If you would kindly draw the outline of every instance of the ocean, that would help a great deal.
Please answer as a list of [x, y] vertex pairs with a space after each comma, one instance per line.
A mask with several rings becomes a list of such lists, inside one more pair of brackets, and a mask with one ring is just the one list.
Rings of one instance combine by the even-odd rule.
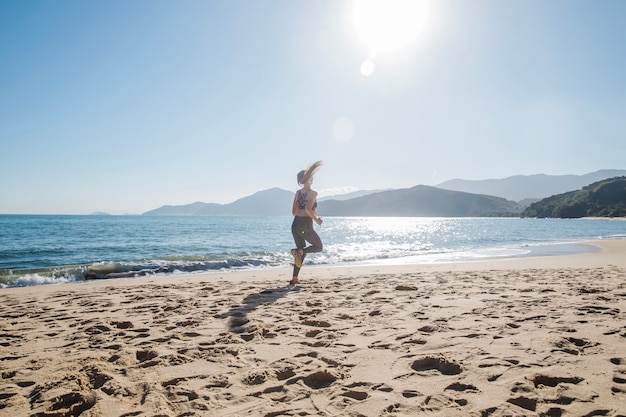
[[[59, 284], [90, 279], [130, 279], [139, 277], [235, 270], [288, 267], [291, 263], [290, 249], [294, 247], [290, 229], [292, 217], [193, 217], [34, 215], [0, 215], [0, 287]], [[316, 228], [324, 243], [324, 252], [307, 256], [306, 267], [320, 265], [412, 263], [421, 264], [499, 259], [538, 255], [551, 255], [594, 250], [579, 242], [600, 239], [626, 238], [626, 221], [601, 219], [445, 218], [384, 218], [326, 217], [322, 226]]]

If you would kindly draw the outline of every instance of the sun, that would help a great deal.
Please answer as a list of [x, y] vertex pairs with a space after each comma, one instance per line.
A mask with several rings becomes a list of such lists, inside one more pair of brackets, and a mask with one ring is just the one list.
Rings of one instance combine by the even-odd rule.
[[415, 41], [425, 28], [428, 21], [428, 0], [353, 0], [351, 16], [353, 24], [358, 37], [370, 50], [370, 55], [375, 55], [379, 52], [399, 52]]

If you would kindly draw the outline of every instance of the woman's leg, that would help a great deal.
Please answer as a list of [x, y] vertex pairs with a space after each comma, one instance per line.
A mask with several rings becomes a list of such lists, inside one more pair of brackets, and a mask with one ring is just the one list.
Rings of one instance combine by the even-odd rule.
[[[303, 237], [305, 233], [304, 233], [302, 224], [302, 220], [296, 217], [292, 224], [292, 233], [296, 246], [295, 250], [299, 252], [300, 260], [303, 261], [305, 256], [304, 249], [306, 245], [306, 241]], [[301, 267], [297, 266], [295, 261], [294, 263], [293, 276], [291, 283], [294, 284], [299, 283], [298, 277]]]
[[[295, 217], [292, 226], [292, 232], [298, 253], [302, 262], [303, 263], [307, 253], [315, 253], [323, 251], [323, 245], [319, 236], [315, 231], [312, 224], [312, 219], [305, 217]], [[298, 277], [301, 267], [296, 266], [294, 261], [293, 278], [291, 283], [299, 283]], [[305, 248], [307, 241], [312, 245]]]
[[323, 251], [323, 245], [321, 240], [319, 236], [313, 228], [312, 226], [306, 229], [303, 237], [307, 241], [312, 244], [304, 249], [305, 254], [308, 253], [315, 253]]

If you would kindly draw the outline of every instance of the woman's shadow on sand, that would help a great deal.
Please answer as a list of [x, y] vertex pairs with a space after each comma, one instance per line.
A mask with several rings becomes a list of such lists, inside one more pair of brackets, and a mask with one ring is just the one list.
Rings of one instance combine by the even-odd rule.
[[259, 292], [251, 294], [245, 297], [241, 305], [230, 309], [229, 311], [220, 315], [219, 318], [227, 318], [229, 330], [235, 333], [248, 333], [255, 330], [256, 326], [250, 324], [250, 320], [247, 315], [261, 305], [270, 304], [287, 295], [301, 290], [301, 287], [289, 285], [285, 287], [266, 289]]

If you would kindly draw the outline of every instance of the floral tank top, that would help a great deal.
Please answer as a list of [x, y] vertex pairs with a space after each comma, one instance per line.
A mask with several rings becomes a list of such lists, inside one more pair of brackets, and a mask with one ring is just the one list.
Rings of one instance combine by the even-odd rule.
[[[307, 204], [307, 198], [308, 191], [303, 193], [299, 189], [297, 192], [297, 208], [301, 210], [307, 209], [306, 208]], [[315, 213], [317, 206], [317, 201], [315, 201], [313, 205], [313, 210]]]

